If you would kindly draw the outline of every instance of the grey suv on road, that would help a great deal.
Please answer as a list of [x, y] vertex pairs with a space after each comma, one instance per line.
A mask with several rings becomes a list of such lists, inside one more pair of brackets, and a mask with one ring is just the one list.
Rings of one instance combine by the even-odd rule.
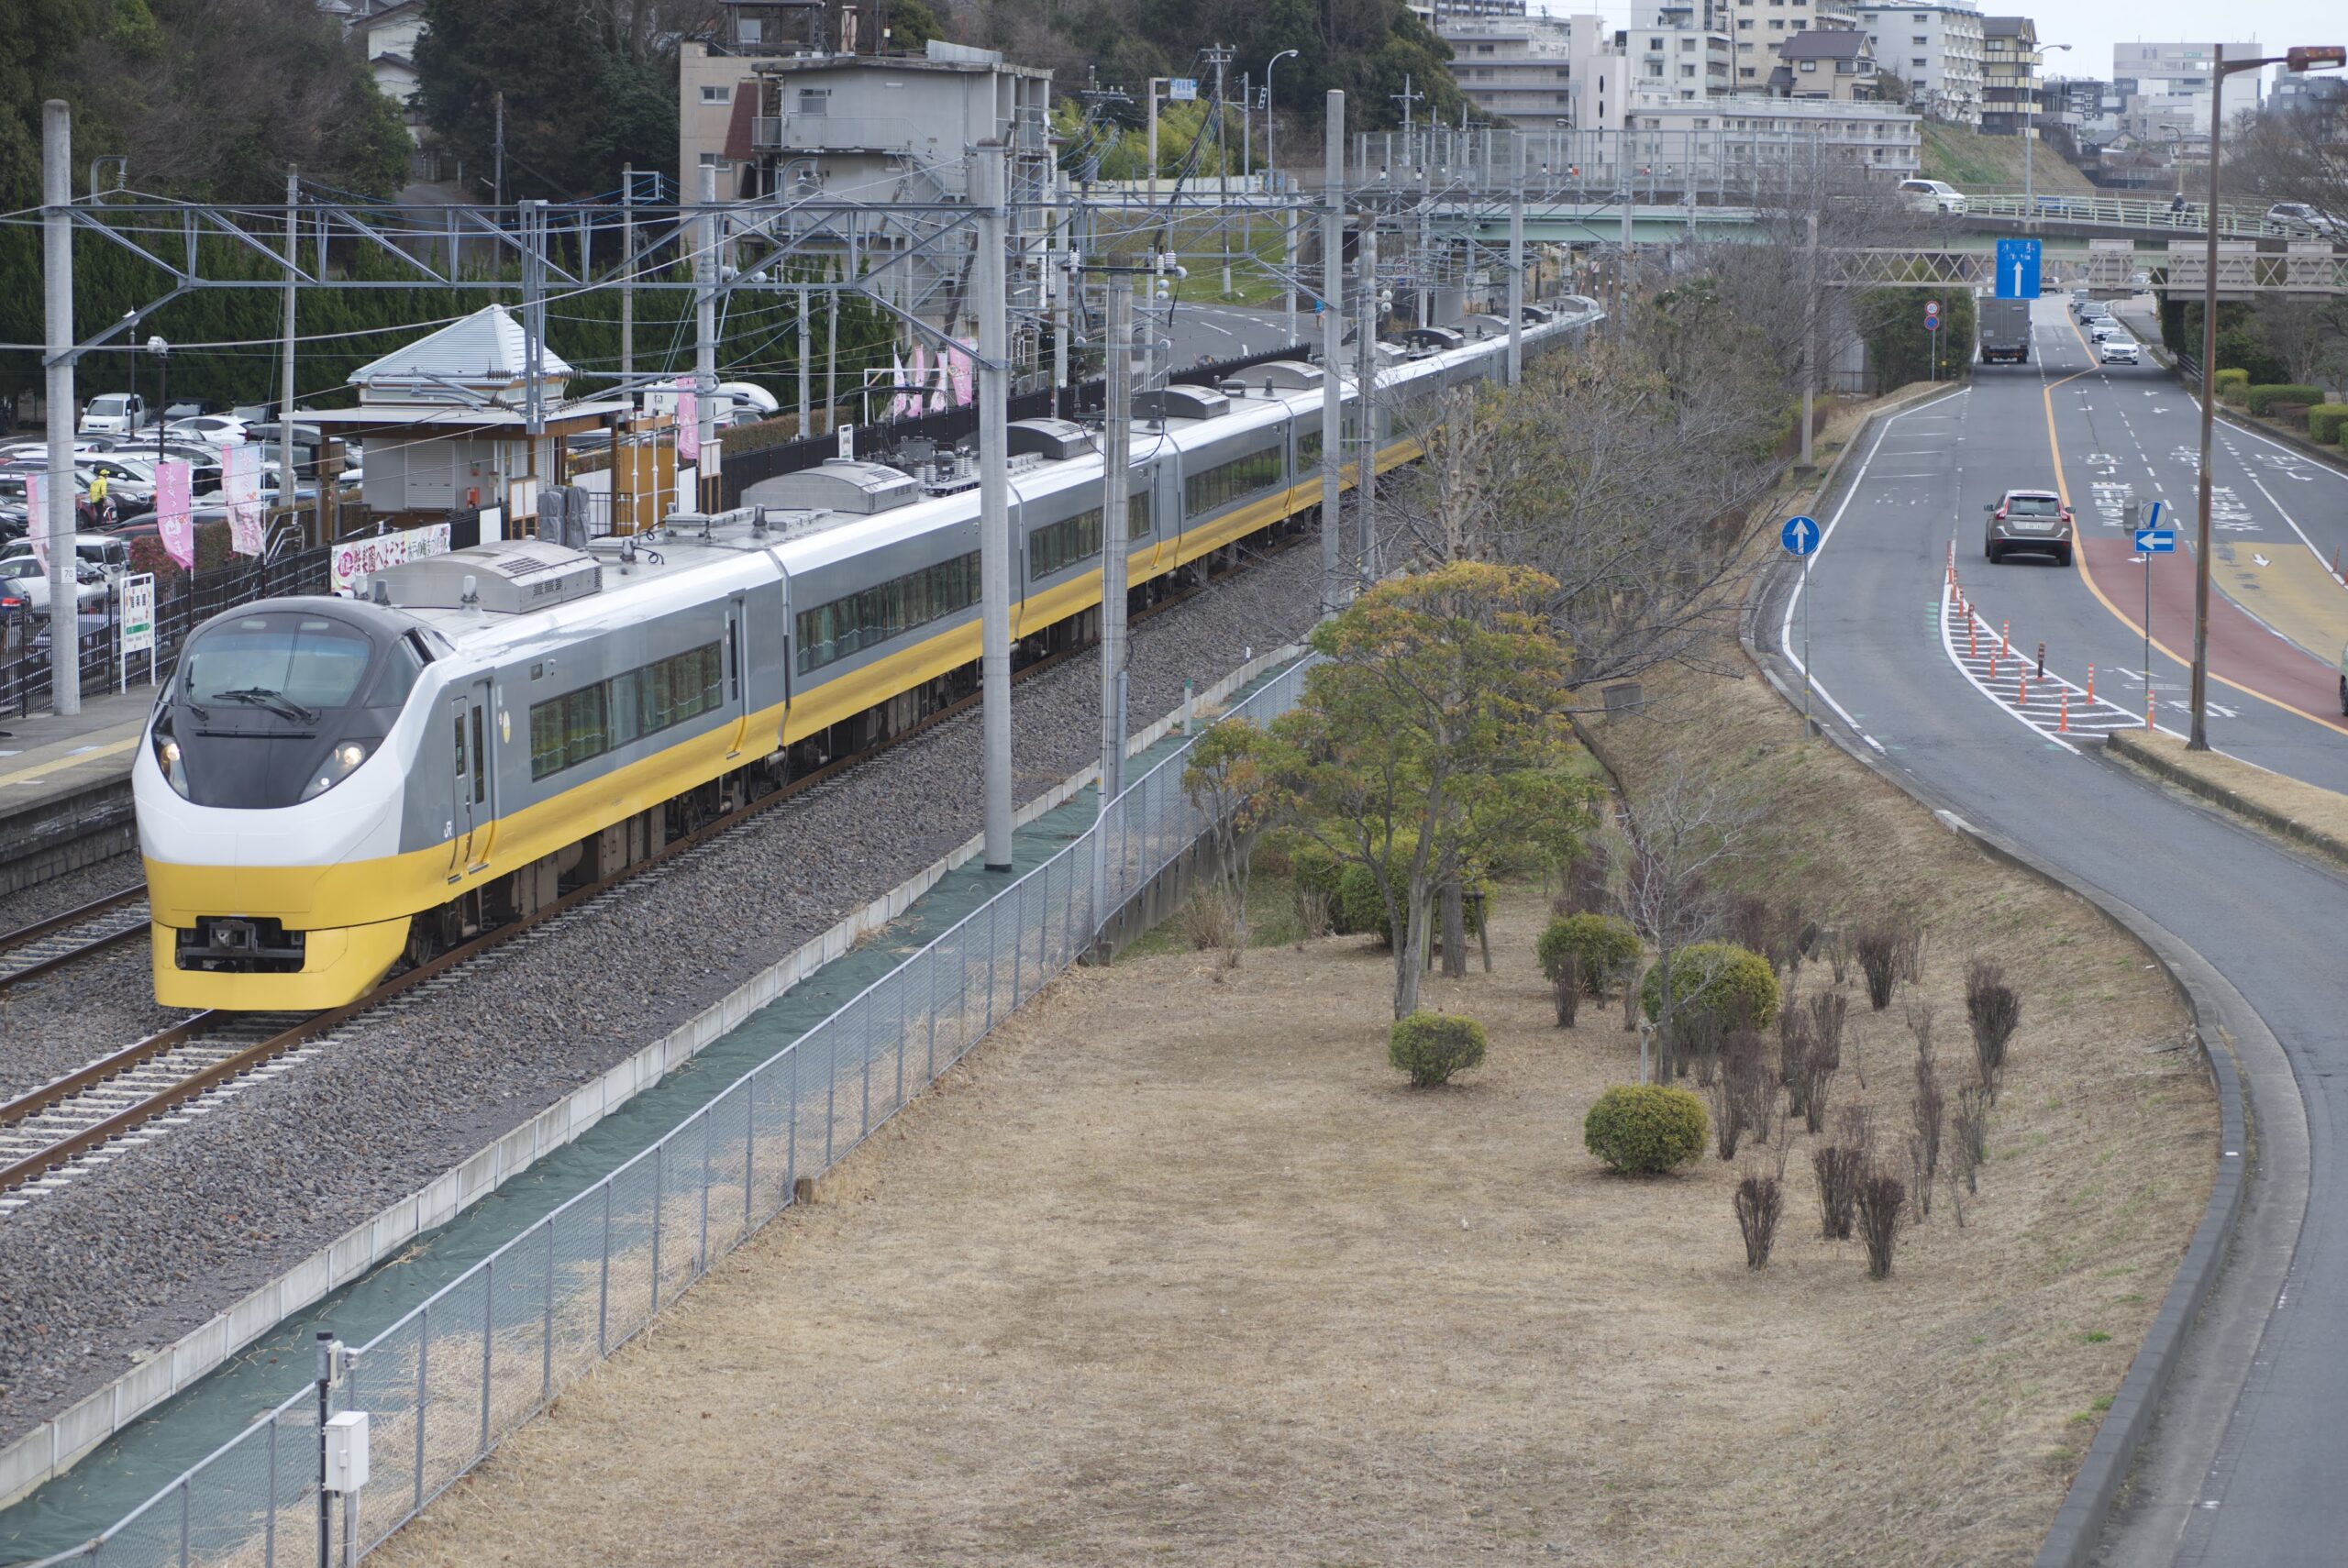
[[1990, 514], [1985, 528], [1985, 558], [1994, 565], [2015, 552], [2048, 554], [2066, 568], [2073, 561], [2074, 516], [2054, 491], [2039, 490], [2009, 490], [2001, 499], [1984, 508]]

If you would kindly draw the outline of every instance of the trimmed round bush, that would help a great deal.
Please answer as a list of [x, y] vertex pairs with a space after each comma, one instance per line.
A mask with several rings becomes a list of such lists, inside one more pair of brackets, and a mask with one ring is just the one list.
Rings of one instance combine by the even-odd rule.
[[2309, 433], [2311, 440], [2319, 444], [2348, 444], [2348, 403], [2322, 403], [2309, 409]]
[[1585, 1115], [1585, 1148], [1615, 1170], [1634, 1176], [1665, 1172], [1700, 1158], [1705, 1148], [1711, 1129], [1703, 1101], [1691, 1091], [1665, 1086], [1610, 1086]]
[[2213, 384], [2220, 398], [2225, 401], [2234, 401], [2245, 392], [2250, 381], [2250, 372], [2246, 368], [2237, 367], [2220, 368], [2214, 372]]
[[[1692, 1008], [1714, 1016], [1722, 1029], [1743, 1028], [1761, 1031], [1774, 1023], [1780, 1000], [1777, 978], [1766, 958], [1736, 944], [1718, 942], [1694, 943], [1677, 950], [1671, 958], [1675, 1015]], [[1648, 968], [1640, 990], [1642, 1007], [1650, 1021], [1661, 1018], [1662, 966], [1659, 962]]]
[[1535, 952], [1544, 974], [1555, 983], [1567, 958], [1577, 959], [1584, 990], [1592, 997], [1603, 998], [1609, 978], [1626, 970], [1641, 955], [1641, 944], [1634, 929], [1621, 918], [1587, 912], [1554, 918], [1538, 940]]
[[2264, 416], [2283, 404], [2319, 404], [2325, 401], [2321, 390], [2311, 386], [2286, 383], [2272, 383], [2250, 386], [2246, 394], [2246, 405], [2250, 413]]
[[1486, 1031], [1470, 1018], [1420, 1010], [1393, 1023], [1390, 1034], [1390, 1061], [1395, 1068], [1408, 1074], [1412, 1088], [1425, 1088], [1444, 1084], [1455, 1074], [1476, 1067], [1484, 1061], [1487, 1046]]

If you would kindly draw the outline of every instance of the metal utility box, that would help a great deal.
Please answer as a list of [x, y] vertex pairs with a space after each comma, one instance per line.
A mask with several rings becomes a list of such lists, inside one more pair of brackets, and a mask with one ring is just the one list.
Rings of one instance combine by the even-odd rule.
[[362, 1490], [369, 1480], [369, 1416], [366, 1411], [344, 1411], [329, 1418], [324, 1430], [326, 1467], [325, 1489], [330, 1493], [348, 1495]]

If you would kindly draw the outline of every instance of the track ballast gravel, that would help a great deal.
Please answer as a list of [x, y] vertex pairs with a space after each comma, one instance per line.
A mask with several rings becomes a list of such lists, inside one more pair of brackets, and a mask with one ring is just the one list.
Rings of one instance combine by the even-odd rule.
[[61, 914], [127, 888], [143, 884], [144, 873], [139, 856], [134, 852], [108, 857], [0, 898], [0, 934]]
[[[972, 836], [981, 826], [980, 714], [975, 706], [836, 779], [764, 812], [704, 852], [647, 877], [625, 900], [486, 957], [466, 983], [353, 1023], [317, 1056], [159, 1143], [135, 1151], [0, 1220], [0, 1441], [10, 1441], [424, 1183], [720, 998], [748, 977]], [[1180, 703], [1186, 677], [1205, 687], [1247, 657], [1297, 638], [1313, 619], [1320, 553], [1309, 539], [1133, 627], [1129, 715], [1136, 731]], [[1097, 755], [1099, 658], [1089, 652], [1018, 684], [1013, 701], [1016, 800], [1031, 800]]]

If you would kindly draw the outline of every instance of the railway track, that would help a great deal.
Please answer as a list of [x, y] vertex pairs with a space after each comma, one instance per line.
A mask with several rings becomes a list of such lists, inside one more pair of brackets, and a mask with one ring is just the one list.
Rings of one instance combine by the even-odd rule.
[[0, 993], [20, 982], [48, 974], [81, 958], [144, 935], [149, 926], [149, 908], [144, 884], [127, 888], [49, 919], [0, 934]]

